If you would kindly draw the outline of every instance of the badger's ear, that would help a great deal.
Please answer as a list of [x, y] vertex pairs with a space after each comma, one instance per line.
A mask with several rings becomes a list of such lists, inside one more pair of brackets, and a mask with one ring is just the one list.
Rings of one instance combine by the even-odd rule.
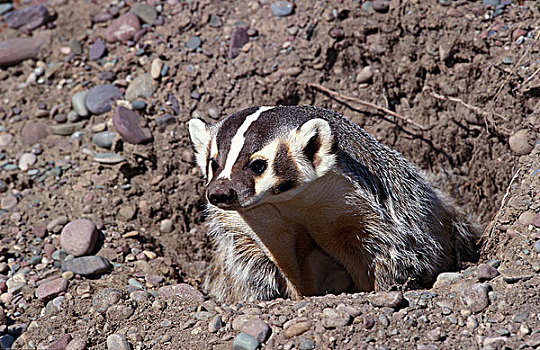
[[310, 120], [291, 132], [290, 137], [291, 151], [298, 156], [304, 157], [312, 166], [318, 176], [322, 176], [335, 165], [335, 157], [332, 153], [333, 136], [331, 128], [328, 122], [318, 118]]
[[209, 125], [200, 119], [191, 119], [188, 124], [189, 133], [197, 164], [201, 170], [204, 176], [206, 176], [206, 171], [208, 154], [210, 147], [210, 142], [212, 136], [210, 132]]

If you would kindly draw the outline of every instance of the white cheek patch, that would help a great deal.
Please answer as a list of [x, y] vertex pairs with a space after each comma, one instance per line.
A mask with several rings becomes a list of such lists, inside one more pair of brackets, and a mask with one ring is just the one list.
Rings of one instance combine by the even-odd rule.
[[243, 149], [245, 141], [245, 133], [251, 124], [257, 120], [262, 113], [269, 110], [275, 108], [266, 106], [264, 107], [260, 107], [254, 114], [247, 116], [243, 123], [239, 128], [234, 136], [231, 140], [231, 144], [224, 168], [218, 178], [232, 179], [231, 178], [232, 169], [238, 158], [242, 149]]
[[207, 125], [202, 120], [198, 119], [193, 119], [189, 121], [188, 127], [191, 141], [195, 151], [195, 156], [197, 164], [203, 173], [204, 176], [207, 176], [206, 172], [208, 151], [208, 145], [210, 141], [211, 134], [209, 129]]

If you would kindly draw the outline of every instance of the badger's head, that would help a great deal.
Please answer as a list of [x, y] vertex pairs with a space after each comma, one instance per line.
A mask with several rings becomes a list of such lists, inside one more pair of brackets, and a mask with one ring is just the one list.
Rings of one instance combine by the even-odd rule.
[[309, 109], [303, 109], [299, 107], [254, 107], [233, 114], [215, 125], [208, 124], [198, 118], [189, 121], [189, 132], [198, 165], [207, 181], [206, 196], [211, 204], [223, 209], [238, 210], [249, 208], [268, 202], [278, 202], [288, 200], [307, 186], [312, 181], [324, 175], [334, 167], [336, 160], [333, 150], [333, 135], [329, 124], [325, 119], [315, 118], [309, 113]]

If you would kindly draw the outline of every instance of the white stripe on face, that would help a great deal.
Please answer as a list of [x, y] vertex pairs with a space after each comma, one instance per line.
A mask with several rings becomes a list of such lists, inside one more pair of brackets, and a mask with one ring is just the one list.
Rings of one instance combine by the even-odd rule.
[[[218, 154], [218, 151], [216, 137], [213, 137], [211, 142], [210, 157], [211, 158], [216, 159]], [[207, 185], [211, 181], [214, 175], [213, 172], [210, 162], [209, 160], [207, 166], [208, 170], [207, 179]]]
[[257, 120], [262, 113], [275, 107], [270, 107], [266, 106], [264, 107], [260, 107], [254, 114], [247, 116], [243, 123], [240, 127], [237, 132], [231, 140], [231, 144], [224, 168], [218, 178], [222, 178], [231, 179], [231, 174], [233, 166], [237, 160], [244, 145], [245, 140], [244, 135], [247, 130], [251, 124]]

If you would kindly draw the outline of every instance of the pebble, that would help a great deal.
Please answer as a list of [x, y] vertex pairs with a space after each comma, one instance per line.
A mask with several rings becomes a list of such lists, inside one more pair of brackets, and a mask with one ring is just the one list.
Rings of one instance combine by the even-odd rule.
[[521, 213], [518, 219], [519, 223], [520, 223], [525, 226], [527, 226], [532, 225], [536, 215], [537, 214], [533, 211], [526, 211], [522, 213]]
[[231, 60], [236, 57], [240, 54], [242, 48], [245, 44], [249, 42], [249, 38], [247, 32], [247, 27], [238, 27], [232, 32], [229, 43], [229, 49], [228, 56]]
[[61, 278], [56, 278], [56, 279], [42, 283], [36, 290], [36, 297], [41, 301], [46, 301], [57, 296], [61, 293], [66, 291], [68, 286], [68, 280]]
[[394, 308], [398, 307], [402, 304], [403, 300], [403, 296], [402, 292], [398, 291], [393, 291], [389, 292], [380, 292], [370, 297], [370, 301], [373, 306], [380, 307], [387, 307]]
[[50, 126], [50, 130], [52, 134], [56, 135], [67, 136], [71, 135], [75, 132], [82, 129], [84, 125], [84, 122], [79, 122], [77, 123], [68, 123], [53, 125]]
[[270, 328], [268, 324], [263, 321], [259, 319], [251, 319], [244, 323], [241, 328], [241, 332], [251, 335], [253, 338], [257, 339], [258, 342], [263, 343], [268, 337], [270, 333]]
[[60, 245], [64, 251], [76, 257], [82, 256], [88, 254], [93, 250], [99, 234], [95, 224], [91, 220], [85, 219], [77, 219], [67, 224], [63, 229], [60, 236]]
[[157, 12], [153, 6], [147, 4], [141, 3], [134, 3], [131, 8], [131, 12], [135, 14], [136, 16], [144, 22], [150, 24], [154, 24], [157, 18]]
[[106, 341], [108, 350], [129, 350], [131, 349], [131, 345], [123, 334], [121, 334], [116, 333], [108, 336]]
[[374, 0], [372, 3], [373, 10], [374, 10], [377, 12], [384, 13], [388, 12], [390, 5], [391, 1], [387, 0]]
[[110, 288], [105, 288], [100, 290], [93, 296], [92, 301], [92, 305], [98, 313], [102, 313], [108, 310], [110, 306], [118, 303], [124, 299], [124, 295], [122, 291], [116, 289]]
[[134, 79], [129, 85], [126, 90], [125, 97], [128, 101], [133, 101], [138, 98], [150, 98], [154, 92], [157, 87], [157, 82], [152, 78], [150, 74], [141, 74]]
[[173, 224], [172, 220], [168, 219], [165, 219], [161, 221], [160, 226], [160, 231], [164, 233], [169, 233], [173, 231]]
[[6, 210], [8, 210], [16, 206], [18, 202], [17, 197], [13, 195], [9, 194], [8, 194], [1, 199], [0, 204], [0, 208]]
[[111, 101], [122, 98], [123, 96], [122, 92], [115, 86], [111, 84], [100, 84], [89, 90], [88, 93], [85, 104], [87, 109], [94, 114], [99, 115], [107, 112], [111, 110]]
[[128, 142], [134, 144], [139, 144], [148, 142], [152, 140], [152, 134], [148, 128], [142, 128], [140, 125], [142, 118], [136, 112], [121, 106], [116, 108], [112, 119], [114, 127], [119, 134], [123, 138]]
[[291, 15], [294, 9], [294, 5], [291, 2], [287, 1], [276, 1], [278, 2], [274, 2], [271, 6], [271, 13], [275, 16], [279, 17], [283, 17]]
[[302, 322], [298, 322], [291, 325], [284, 330], [284, 334], [286, 338], [291, 338], [298, 335], [302, 334], [309, 330], [312, 324], [308, 321], [304, 321]]
[[0, 337], [0, 348], [3, 349], [11, 349], [11, 347], [15, 339], [14, 337], [8, 334], [6, 334], [1, 336]]
[[433, 287], [436, 288], [441, 287], [445, 287], [449, 286], [457, 281], [462, 280], [464, 276], [460, 273], [449, 272], [445, 272], [438, 275]]
[[23, 142], [27, 145], [32, 145], [37, 143], [48, 136], [48, 128], [47, 124], [40, 122], [36, 123], [29, 123], [24, 126], [21, 132]]
[[146, 108], [147, 104], [145, 101], [141, 100], [136, 100], [131, 103], [132, 107], [137, 110], [144, 110]]
[[499, 272], [495, 268], [488, 264], [482, 264], [477, 267], [477, 277], [481, 280], [488, 280], [493, 278], [497, 276]]
[[538, 240], [534, 243], [534, 247], [533, 248], [535, 252], [540, 254], [540, 240]]
[[472, 312], [479, 312], [483, 310], [488, 307], [489, 303], [489, 299], [488, 295], [489, 291], [489, 285], [482, 283], [477, 283], [472, 285], [465, 288], [460, 294], [461, 300], [465, 307]]
[[92, 136], [92, 142], [94, 143], [101, 148], [110, 149], [114, 140], [116, 133], [109, 131], [104, 131], [96, 134]]
[[213, 317], [213, 318], [209, 323], [208, 327], [208, 331], [211, 333], [216, 333], [223, 325], [222, 317], [219, 315], [217, 315]]
[[123, 15], [112, 21], [111, 23], [103, 33], [103, 38], [107, 41], [111, 43], [118, 41], [125, 42], [133, 38], [135, 34], [141, 27], [140, 22], [137, 16], [130, 12], [128, 12]]
[[361, 71], [357, 74], [356, 78], [356, 82], [360, 84], [366, 83], [370, 81], [371, 81], [372, 78], [374, 74], [371, 66], [366, 66], [361, 69]]
[[129, 306], [117, 305], [111, 305], [107, 310], [106, 314], [108, 319], [113, 322], [124, 321], [128, 319], [132, 316], [135, 311], [134, 307]]
[[520, 129], [510, 136], [509, 141], [509, 146], [511, 150], [515, 153], [519, 155], [524, 155], [529, 154], [532, 150], [534, 146], [529, 140], [530, 137], [528, 129]]
[[307, 350], [314, 349], [316, 345], [314, 341], [310, 339], [301, 339], [299, 345], [299, 349], [302, 350]]
[[123, 156], [115, 153], [99, 153], [94, 155], [93, 156], [93, 161], [103, 164], [117, 164], [125, 161], [127, 159]]
[[210, 16], [209, 25], [214, 28], [217, 28], [221, 27], [222, 23], [221, 19], [217, 16], [213, 14]]
[[330, 308], [324, 308], [323, 311], [322, 324], [324, 328], [329, 329], [333, 329], [346, 326], [350, 324], [352, 320], [352, 318], [348, 313], [344, 311], [340, 311]]
[[258, 348], [259, 346], [259, 341], [250, 335], [245, 333], [239, 333], [235, 338], [233, 342], [233, 350], [254, 350]]
[[6, 40], [0, 42], [0, 67], [12, 65], [16, 64], [27, 59], [36, 59], [41, 48], [48, 41], [41, 37], [35, 37], [31, 38], [15, 38]]
[[160, 297], [167, 298], [175, 296], [179, 296], [183, 301], [190, 302], [196, 302], [196, 303], [204, 301], [203, 295], [197, 290], [193, 287], [187, 284], [182, 283], [180, 284], [163, 286], [158, 289], [158, 294]]
[[161, 59], [157, 58], [153, 60], [151, 64], [150, 74], [153, 79], [159, 79], [161, 75], [161, 71], [163, 67], [163, 62]]
[[48, 22], [53, 18], [48, 11], [47, 7], [43, 5], [36, 5], [34, 6], [30, 6], [23, 9], [13, 11], [9, 13], [4, 16], [4, 22], [8, 27], [22, 31], [31, 31]]
[[193, 51], [200, 47], [201, 43], [201, 41], [200, 37], [196, 36], [191, 36], [185, 44], [185, 48], [189, 50]]
[[0, 147], [5, 147], [11, 144], [11, 143], [13, 139], [13, 135], [9, 133], [5, 133], [1, 135], [0, 136]]
[[47, 231], [51, 232], [55, 231], [58, 232], [61, 230], [56, 231], [56, 228], [59, 227], [63, 227], [68, 221], [68, 220], [67, 216], [62, 215], [55, 218], [48, 223], [46, 227]]
[[76, 38], [72, 38], [69, 42], [69, 46], [73, 55], [78, 55], [82, 54], [82, 47], [78, 40]]
[[98, 39], [90, 46], [89, 53], [89, 59], [94, 61], [100, 59], [104, 55], [107, 50], [107, 49], [106, 45], [104, 41]]
[[517, 28], [519, 29], [515, 29], [512, 33], [512, 39], [513, 41], [517, 41], [519, 38], [527, 35], [528, 31], [523, 29]]
[[482, 6], [484, 7], [491, 6], [495, 7], [499, 5], [500, 4], [500, 0], [483, 0], [482, 2]]
[[95, 23], [107, 22], [113, 18], [113, 15], [107, 12], [96, 13], [92, 18], [92, 21]]
[[[80, 91], [76, 93], [72, 96], [72, 106], [77, 115], [83, 117], [87, 117], [89, 114], [89, 112], [85, 105], [86, 99], [88, 95], [88, 91], [84, 90], [86, 91]], [[68, 115], [68, 119], [70, 119], [69, 117]]]
[[72, 338], [71, 334], [64, 334], [56, 341], [47, 347], [47, 350], [65, 350], [68, 344], [71, 342]]
[[84, 339], [78, 338], [76, 338], [69, 342], [70, 343], [66, 346], [65, 350], [85, 350], [87, 347], [86, 341]]
[[87, 256], [83, 257], [80, 257], [69, 260], [65, 260], [62, 264], [62, 270], [67, 271], [71, 271], [75, 273], [83, 276], [100, 274], [109, 270], [111, 266], [109, 262], [106, 258], [99, 256]]
[[20, 170], [25, 171], [27, 171], [30, 167], [36, 163], [37, 158], [35, 154], [33, 153], [23, 153], [19, 159], [18, 165]]

